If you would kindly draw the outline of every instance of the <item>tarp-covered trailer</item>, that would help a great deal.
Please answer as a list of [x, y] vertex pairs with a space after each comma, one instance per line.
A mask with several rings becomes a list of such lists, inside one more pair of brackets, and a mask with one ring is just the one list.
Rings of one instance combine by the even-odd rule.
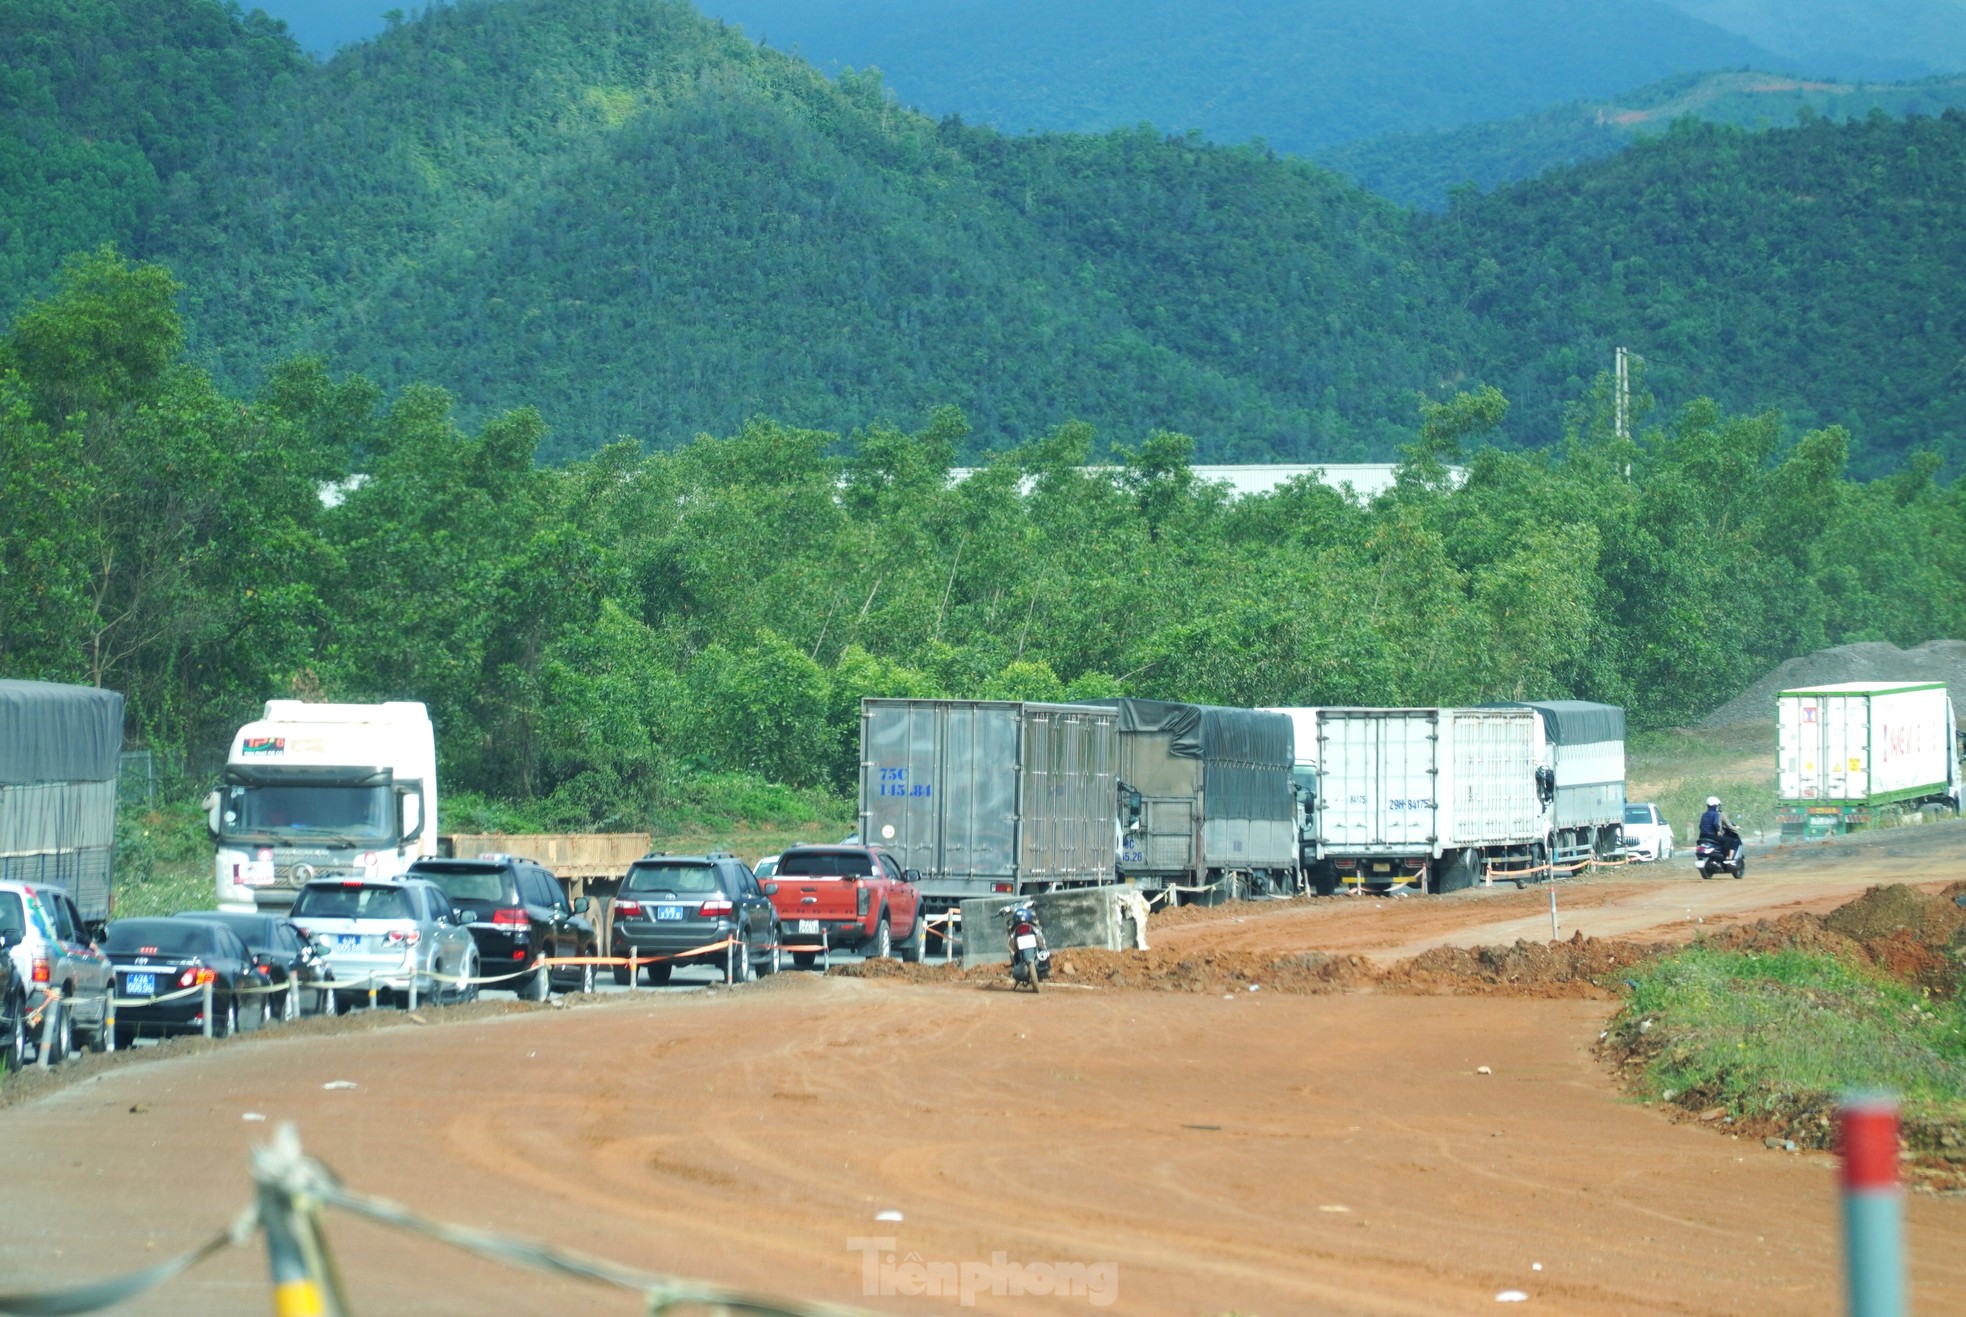
[[1537, 777], [1537, 715], [1527, 708], [1323, 708], [1318, 714], [1320, 785], [1314, 882], [1322, 892], [1341, 884], [1380, 888], [1411, 884], [1425, 890], [1448, 891], [1472, 885], [1490, 863], [1526, 867], [1543, 842], [1543, 809]]
[[1294, 893], [1301, 885], [1293, 770], [1296, 764], [1292, 720], [1285, 714], [1245, 709], [1134, 699], [1107, 702], [1119, 712], [1121, 792], [1127, 799], [1127, 828], [1120, 861], [1121, 875], [1144, 886], [1188, 888], [1182, 895], [1220, 901], [1249, 895]]
[[1863, 828], [1893, 817], [1957, 814], [1962, 802], [1962, 778], [1956, 715], [1944, 683], [1865, 681], [1783, 691], [1777, 697], [1777, 780], [1780, 828], [1786, 839], [1821, 836]]
[[124, 718], [124, 696], [109, 690], [33, 681], [0, 680], [0, 880], [40, 883], [67, 889], [86, 922], [105, 922], [111, 915], [117, 790]]
[[1543, 790], [1546, 808], [1545, 843], [1550, 858], [1559, 864], [1609, 858], [1621, 851], [1626, 772], [1624, 708], [1599, 703], [1568, 700], [1511, 702], [1494, 707], [1520, 707], [1534, 710], [1539, 718], [1536, 750], [1539, 764], [1551, 771]]
[[968, 898], [1107, 884], [1113, 882], [1118, 828], [1116, 715], [1112, 708], [1010, 701], [868, 698], [862, 702], [860, 811], [861, 839], [889, 850], [904, 869], [917, 870], [926, 908], [943, 911]]

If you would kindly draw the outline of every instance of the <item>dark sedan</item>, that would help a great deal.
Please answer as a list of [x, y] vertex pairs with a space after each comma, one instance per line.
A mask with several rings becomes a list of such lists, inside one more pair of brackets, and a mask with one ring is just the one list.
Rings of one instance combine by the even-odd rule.
[[256, 967], [278, 990], [272, 996], [272, 1013], [276, 1019], [293, 1020], [304, 1014], [334, 1013], [334, 996], [326, 986], [332, 978], [331, 970], [306, 937], [292, 921], [269, 914], [220, 911], [179, 912], [178, 917], [220, 924], [232, 930], [244, 943]]
[[206, 1026], [204, 986], [211, 985], [212, 1035], [225, 1037], [237, 1031], [241, 1017], [259, 1019], [265, 998], [271, 979], [257, 969], [244, 942], [223, 925], [182, 918], [140, 918], [114, 921], [107, 927], [103, 947], [111, 962], [117, 990], [116, 1029], [118, 1046], [126, 1045], [138, 1037], [203, 1032]]

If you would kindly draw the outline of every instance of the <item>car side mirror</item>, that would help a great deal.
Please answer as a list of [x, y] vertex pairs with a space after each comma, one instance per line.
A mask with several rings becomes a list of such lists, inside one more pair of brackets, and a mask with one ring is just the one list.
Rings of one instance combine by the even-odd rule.
[[4, 952], [16, 944], [18, 938], [13, 932], [0, 931], [0, 952]]
[[920, 871], [913, 869], [908, 869], [903, 871], [902, 878], [907, 882], [912, 884], [919, 883], [921, 878]]
[[775, 882], [765, 882], [762, 886], [763, 892], [768, 896], [772, 896], [777, 894], [779, 890], [779, 885]]
[[585, 896], [577, 897], [573, 902], [572, 907], [573, 913], [586, 913], [591, 907], [591, 899]]
[[461, 908], [452, 908], [451, 915], [453, 922], [460, 926], [467, 926], [470, 922], [470, 914]]
[[318, 953], [327, 954], [332, 948], [332, 943], [326, 934], [319, 934], [314, 937], [311, 944]]
[[208, 831], [215, 839], [218, 835], [220, 830], [220, 817], [221, 793], [214, 789], [203, 798], [202, 806], [207, 818]]

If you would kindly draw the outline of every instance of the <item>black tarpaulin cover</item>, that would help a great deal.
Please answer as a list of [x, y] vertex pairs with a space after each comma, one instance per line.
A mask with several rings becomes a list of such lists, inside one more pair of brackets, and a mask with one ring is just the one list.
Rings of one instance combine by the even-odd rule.
[[1288, 819], [1293, 806], [1290, 775], [1294, 765], [1294, 727], [1288, 715], [1236, 708], [1131, 699], [1089, 701], [1118, 709], [1120, 734], [1139, 733], [1168, 734], [1170, 751], [1175, 757], [1201, 760], [1210, 818]]
[[1622, 707], [1583, 701], [1508, 702], [1489, 707], [1526, 707], [1542, 712], [1549, 740], [1556, 745], [1578, 745], [1625, 740], [1625, 711]]
[[66, 782], [103, 782], [117, 779], [122, 741], [124, 696], [104, 689], [32, 681], [0, 680], [0, 785]]

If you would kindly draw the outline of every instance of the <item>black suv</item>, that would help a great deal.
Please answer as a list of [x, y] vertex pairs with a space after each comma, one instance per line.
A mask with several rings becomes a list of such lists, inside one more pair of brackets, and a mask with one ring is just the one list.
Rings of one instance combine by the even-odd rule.
[[587, 916], [588, 897], [569, 901], [557, 878], [535, 861], [504, 855], [486, 855], [473, 859], [424, 859], [413, 862], [406, 876], [434, 882], [465, 916], [478, 949], [482, 975], [495, 978], [531, 967], [532, 973], [487, 984], [491, 988], [511, 988], [522, 996], [544, 1001], [556, 982], [588, 994], [595, 990], [595, 965], [539, 966], [540, 959], [593, 958], [599, 954], [598, 934]]
[[[675, 964], [689, 962], [716, 968], [730, 982], [741, 982], [779, 970], [779, 925], [771, 901], [746, 865], [726, 853], [692, 856], [651, 855], [633, 863], [613, 904], [611, 955], [618, 957], [656, 958], [643, 968], [649, 983], [667, 983]], [[617, 983], [630, 983], [630, 970], [625, 965], [614, 971]]]

